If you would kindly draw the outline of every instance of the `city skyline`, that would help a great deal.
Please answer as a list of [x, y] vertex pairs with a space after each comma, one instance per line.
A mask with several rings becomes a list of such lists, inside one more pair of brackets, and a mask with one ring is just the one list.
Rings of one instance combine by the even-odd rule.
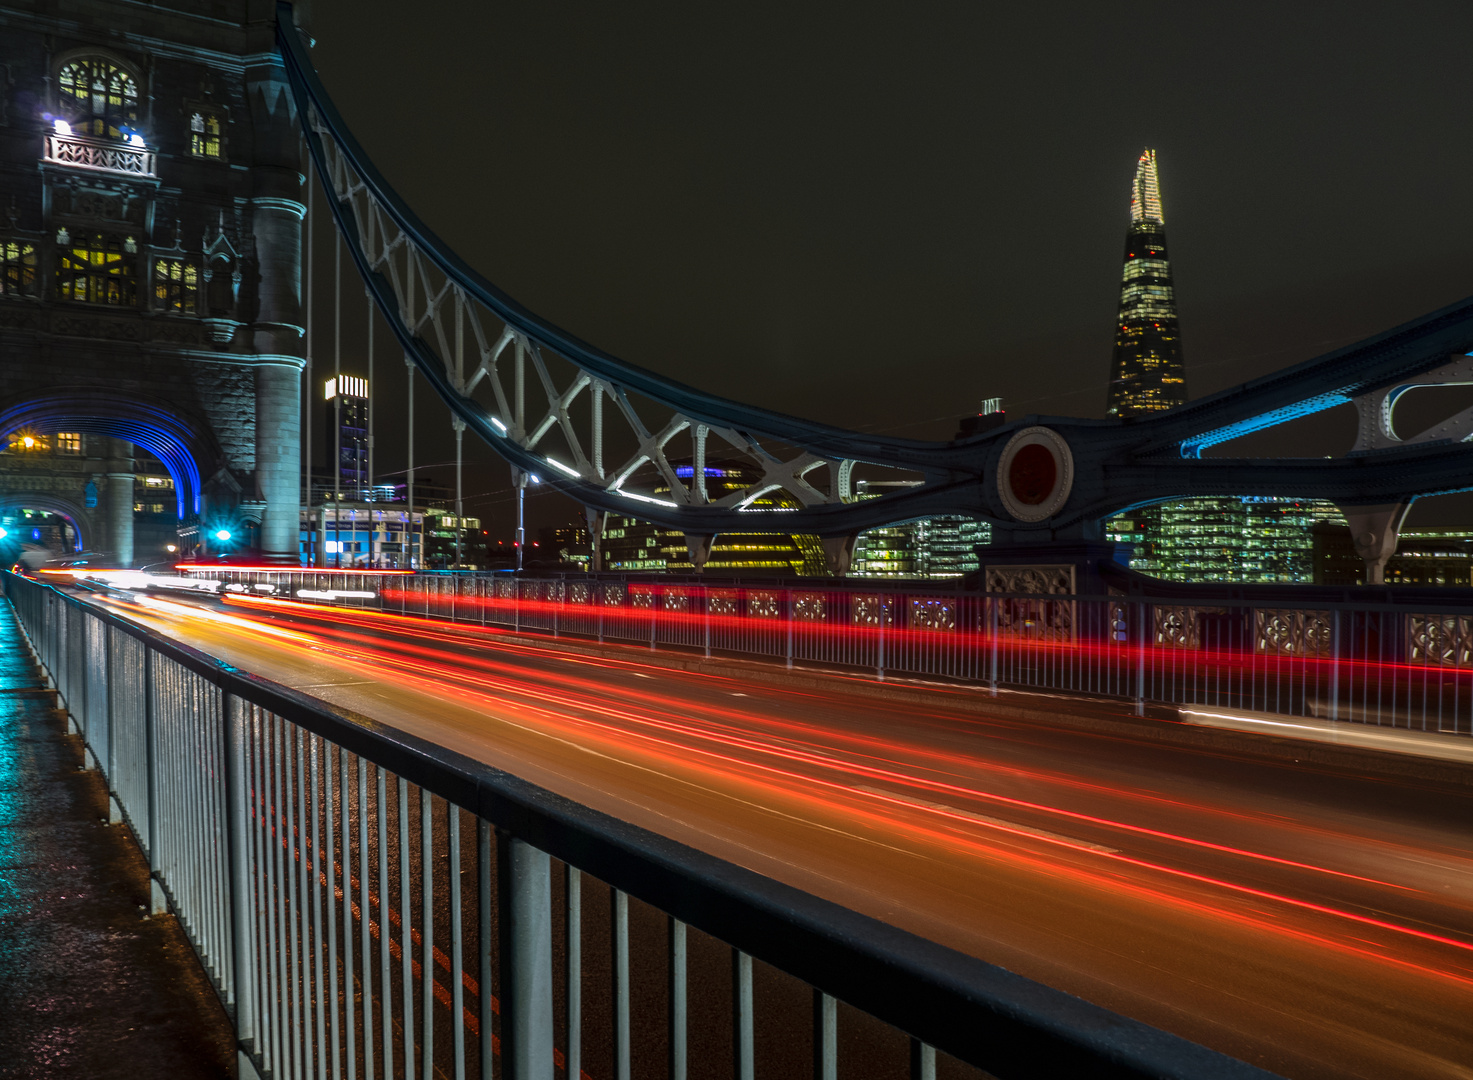
[[[1201, 397], [1333, 349], [1472, 293], [1473, 213], [1453, 178], [1466, 170], [1468, 152], [1445, 136], [1457, 127], [1455, 27], [1473, 22], [1473, 9], [1446, 9], [1437, 21], [1353, 6], [1336, 25], [1333, 49], [1309, 14], [1251, 6], [1226, 15], [1163, 9], [1154, 16], [1150, 81], [1129, 77], [1132, 30], [1105, 10], [1081, 5], [1067, 17], [943, 7], [920, 19], [857, 8], [838, 30], [812, 13], [784, 16], [784, 34], [766, 35], [711, 11], [672, 21], [636, 13], [579, 20], [550, 9], [507, 19], [430, 0], [411, 17], [388, 5], [314, 11], [315, 60], [341, 108], [387, 175], [445, 239], [517, 300], [622, 358], [707, 390], [858, 429], [945, 440], [975, 397], [1002, 395], [1012, 415], [1104, 416], [1104, 374], [1118, 300], [1121, 195], [1143, 144], [1157, 149], [1167, 167], [1176, 285], [1191, 339], [1191, 393]], [[1249, 436], [1234, 450], [1277, 454], [1322, 433], [1349, 446], [1356, 426], [1348, 410], [1331, 410], [1290, 432]], [[475, 509], [505, 533], [512, 509], [500, 464], [468, 442], [467, 476], [486, 474]], [[441, 102], [477, 92], [459, 72], [474, 71], [494, 105], [475, 139]], [[401, 469], [402, 394], [381, 416], [383, 469]], [[450, 461], [454, 438], [422, 420], [420, 461]], [[508, 43], [509, 57], [489, 69], [470, 61], [488, 36]], [[529, 513], [552, 522], [565, 516], [562, 500], [531, 499]], [[565, 57], [549, 93], [532, 56]], [[536, 169], [501, 169], [505, 151], [535, 157]], [[1391, 194], [1412, 188], [1394, 216], [1376, 213]], [[1462, 496], [1418, 502], [1413, 519]], [[415, 163], [445, 158], [447, 167], [426, 174]]]

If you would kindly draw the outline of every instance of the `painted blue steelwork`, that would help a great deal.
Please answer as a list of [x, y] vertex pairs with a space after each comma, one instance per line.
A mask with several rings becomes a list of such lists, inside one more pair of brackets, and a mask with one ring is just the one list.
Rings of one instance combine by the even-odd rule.
[[[506, 461], [595, 510], [629, 515], [695, 535], [764, 529], [838, 536], [877, 526], [941, 514], [963, 514], [992, 522], [998, 539], [1037, 540], [1098, 537], [1103, 520], [1126, 507], [1191, 496], [1254, 495], [1325, 499], [1346, 505], [1399, 502], [1423, 495], [1473, 489], [1473, 446], [1433, 441], [1331, 459], [1201, 459], [1205, 449], [1413, 378], [1473, 349], [1473, 297], [1325, 356], [1162, 413], [1123, 421], [1034, 416], [964, 439], [938, 443], [853, 432], [717, 397], [616, 359], [533, 314], [479, 275], [426, 227], [390, 187], [353, 137], [319, 81], [284, 0], [278, 5], [278, 42], [307, 142], [335, 221], [374, 299], [408, 358], [455, 414]], [[863, 462], [919, 473], [921, 486], [858, 502], [835, 497], [781, 512], [758, 513], [699, 501], [686, 505], [629, 491], [519, 443], [502, 420], [454, 384], [444, 333], [431, 343], [425, 317], [413, 323], [400, 292], [373, 264], [349, 204], [366, 194], [376, 215], [474, 304], [480, 305], [514, 333], [572, 363], [587, 376], [669, 407], [680, 421], [736, 431], [763, 454], [760, 438], [805, 450], [836, 467], [840, 461]], [[1068, 445], [1073, 473], [1051, 515], [1033, 522], [1011, 512], [998, 472], [1009, 443], [1036, 426], [1046, 428]], [[679, 474], [666, 462], [672, 486]]]

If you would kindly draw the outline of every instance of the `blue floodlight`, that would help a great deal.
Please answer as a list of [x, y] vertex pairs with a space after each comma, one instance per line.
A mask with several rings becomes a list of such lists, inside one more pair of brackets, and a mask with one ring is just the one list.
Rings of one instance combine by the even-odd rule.
[[0, 540], [5, 539], [8, 535], [8, 531], [4, 527], [0, 527]]
[[221, 528], [213, 534], [215, 539], [223, 542], [231, 540], [232, 535], [230, 530]]

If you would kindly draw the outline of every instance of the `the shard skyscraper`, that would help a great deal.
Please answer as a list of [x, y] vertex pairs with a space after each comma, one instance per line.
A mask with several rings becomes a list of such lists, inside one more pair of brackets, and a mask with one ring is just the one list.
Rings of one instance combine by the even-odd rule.
[[1137, 162], [1130, 207], [1131, 222], [1126, 240], [1116, 338], [1107, 403], [1109, 416], [1127, 417], [1165, 410], [1187, 401], [1179, 329], [1166, 242], [1159, 180], [1155, 151], [1146, 148]]

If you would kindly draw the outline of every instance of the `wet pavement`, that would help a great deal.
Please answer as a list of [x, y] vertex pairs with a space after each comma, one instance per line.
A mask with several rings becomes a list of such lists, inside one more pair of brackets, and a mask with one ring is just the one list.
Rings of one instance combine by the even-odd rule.
[[173, 915], [148, 917], [149, 885], [145, 858], [126, 825], [108, 825], [108, 798], [101, 772], [85, 769], [81, 737], [66, 734], [66, 723], [25, 644], [8, 603], [0, 597], [0, 1078], [121, 1077], [217, 1078], [235, 1076], [235, 1043], [229, 1020]]

